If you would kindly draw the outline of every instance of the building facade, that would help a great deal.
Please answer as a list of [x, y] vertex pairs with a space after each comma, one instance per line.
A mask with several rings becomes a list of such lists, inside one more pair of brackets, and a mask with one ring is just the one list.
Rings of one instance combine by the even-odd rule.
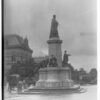
[[18, 62], [18, 61], [21, 62], [29, 59], [32, 58], [32, 52], [33, 52], [29, 47], [28, 41], [27, 38], [24, 39], [18, 35], [14, 34], [15, 35], [4, 35], [4, 69], [5, 71], [10, 69], [12, 65]]

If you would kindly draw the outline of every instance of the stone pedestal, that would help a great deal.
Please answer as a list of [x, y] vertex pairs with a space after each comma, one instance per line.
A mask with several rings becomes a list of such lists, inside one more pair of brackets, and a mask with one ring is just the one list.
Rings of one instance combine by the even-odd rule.
[[37, 83], [36, 82], [36, 87], [34, 88], [43, 89], [67, 89], [72, 87], [73, 85], [73, 81], [71, 79], [71, 73], [69, 68], [67, 67], [62, 67], [62, 53], [61, 49], [62, 39], [61, 41], [59, 37], [54, 37], [50, 38], [47, 42], [49, 47], [49, 57], [51, 57], [53, 55], [57, 60], [57, 62], [58, 66], [56, 67], [49, 66], [45, 68], [41, 68], [39, 71], [39, 79]]
[[69, 68], [61, 68], [53, 67], [49, 67], [47, 68], [41, 68], [39, 72], [39, 80], [36, 85], [37, 88], [45, 89], [43, 88], [48, 89], [56, 89], [69, 88], [73, 86], [73, 81], [71, 79], [71, 74]]
[[53, 37], [55, 38], [51, 38], [47, 41], [49, 50], [49, 58], [51, 55], [55, 55], [53, 56], [56, 57], [58, 65], [58, 67], [62, 67], [62, 52], [61, 48], [62, 40], [61, 40], [57, 37]]

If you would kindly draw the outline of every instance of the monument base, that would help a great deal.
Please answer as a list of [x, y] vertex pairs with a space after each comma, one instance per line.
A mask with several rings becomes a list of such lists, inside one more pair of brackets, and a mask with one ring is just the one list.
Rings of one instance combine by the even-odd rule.
[[70, 71], [68, 67], [65, 68], [61, 67], [62, 68], [54, 67], [49, 67], [45, 68], [41, 68], [39, 71], [39, 79], [36, 84], [35, 86], [30, 89], [29, 89], [23, 93], [29, 94], [27, 93], [33, 93], [31, 94], [36, 93], [65, 93], [63, 92], [67, 93], [66, 92], [70, 93], [75, 92], [79, 92], [80, 90], [80, 86], [78, 85], [74, 85], [73, 81], [71, 79], [71, 75]]
[[69, 68], [65, 67], [67, 68], [64, 68], [60, 67], [62, 68], [54, 67], [48, 67], [46, 68], [41, 68], [39, 71], [39, 79], [36, 84], [35, 88], [44, 89], [64, 89], [62, 88], [66, 89], [64, 88], [69, 88], [73, 87], [73, 81], [71, 80], [71, 76]]

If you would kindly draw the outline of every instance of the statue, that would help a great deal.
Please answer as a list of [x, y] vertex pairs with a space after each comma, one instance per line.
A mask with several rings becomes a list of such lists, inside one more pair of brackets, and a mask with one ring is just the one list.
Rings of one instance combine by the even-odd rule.
[[46, 61], [44, 59], [41, 63], [41, 68], [45, 68], [46, 66]]
[[58, 23], [56, 20], [56, 15], [53, 15], [52, 21], [51, 24], [50, 37], [50, 38], [55, 37], [59, 37], [58, 34], [58, 29], [57, 31]]
[[42, 68], [46, 68], [49, 63], [49, 59], [48, 58], [40, 62], [41, 69]]
[[57, 59], [52, 55], [49, 61], [49, 66], [52, 67], [57, 67], [58, 63], [57, 65]]
[[63, 66], [69, 65], [68, 64], [68, 59], [69, 61], [68, 56], [69, 56], [71, 55], [66, 53], [68, 52], [65, 50], [63, 58]]

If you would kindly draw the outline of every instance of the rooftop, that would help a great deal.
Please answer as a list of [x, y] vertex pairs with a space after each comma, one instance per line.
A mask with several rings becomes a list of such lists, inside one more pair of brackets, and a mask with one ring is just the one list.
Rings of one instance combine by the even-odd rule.
[[18, 48], [22, 49], [27, 50], [30, 52], [34, 52], [29, 48], [28, 41], [28, 39], [27, 38], [23, 39], [21, 36], [14, 34], [10, 34], [8, 35], [4, 35], [4, 49], [13, 49]]

